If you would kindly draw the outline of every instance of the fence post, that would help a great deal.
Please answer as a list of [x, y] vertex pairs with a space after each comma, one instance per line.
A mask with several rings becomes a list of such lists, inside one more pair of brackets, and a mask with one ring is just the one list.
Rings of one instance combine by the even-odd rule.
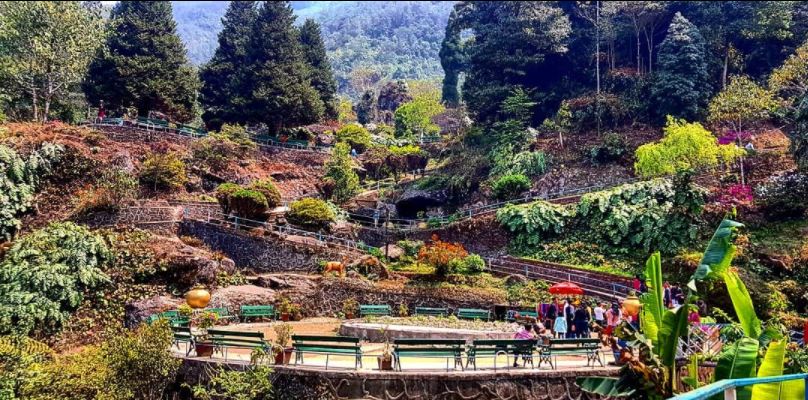
[[529, 278], [529, 271], [527, 265], [524, 266], [525, 276], [527, 278]]
[[234, 225], [236, 230], [240, 229], [239, 228], [239, 217], [237, 216], [233, 217], [235, 218]]

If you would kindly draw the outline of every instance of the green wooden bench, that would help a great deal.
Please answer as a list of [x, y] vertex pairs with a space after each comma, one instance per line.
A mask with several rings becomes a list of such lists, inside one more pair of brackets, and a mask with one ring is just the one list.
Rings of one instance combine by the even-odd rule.
[[436, 358], [444, 358], [447, 360], [446, 369], [449, 369], [448, 359], [453, 359], [455, 370], [459, 365], [462, 370], [464, 368], [462, 360], [466, 344], [464, 339], [394, 339], [393, 354], [394, 369], [402, 371], [401, 357]]
[[108, 125], [115, 125], [119, 126], [123, 125], [123, 118], [116, 118], [104, 117], [100, 122], [101, 124]]
[[173, 345], [179, 349], [179, 343], [187, 343], [187, 347], [186, 356], [190, 354], [191, 350], [195, 348], [195, 339], [191, 332], [190, 327], [172, 326], [173, 338]]
[[325, 367], [327, 370], [330, 356], [352, 356], [355, 360], [355, 369], [362, 367], [362, 351], [359, 342], [359, 338], [343, 336], [323, 336], [301, 335], [293, 335], [292, 338], [295, 355], [295, 365], [304, 363], [303, 353], [322, 354], [326, 356], [326, 362]]
[[507, 368], [511, 366], [511, 360], [516, 362], [519, 355], [523, 355], [523, 367], [529, 362], [533, 367], [533, 354], [537, 341], [536, 339], [484, 339], [482, 340], [474, 340], [472, 344], [468, 349], [466, 367], [473, 365], [474, 369], [477, 369], [476, 361], [478, 357], [490, 357], [494, 358], [494, 368], [497, 368], [496, 361], [496, 357], [502, 354], [513, 358], [506, 357]]
[[207, 131], [201, 128], [183, 124], [176, 124], [176, 132], [194, 137], [202, 137], [207, 135]]
[[157, 128], [162, 129], [168, 129], [168, 121], [143, 117], [137, 117], [136, 125], [140, 127], [141, 126], [146, 128], [157, 129]]
[[146, 323], [150, 325], [159, 319], [167, 319], [172, 326], [187, 326], [190, 322], [189, 318], [181, 317], [177, 310], [171, 310], [155, 314], [153, 314], [147, 317]]
[[360, 305], [360, 316], [363, 317], [372, 315], [379, 316], [391, 316], [391, 307], [388, 305]]
[[274, 305], [241, 305], [239, 315], [242, 322], [246, 322], [247, 318], [260, 318], [264, 317], [272, 319], [276, 318], [276, 313]]
[[214, 346], [214, 351], [224, 355], [225, 360], [227, 360], [228, 348], [261, 349], [269, 353], [271, 349], [269, 344], [264, 338], [263, 332], [245, 331], [233, 331], [227, 330], [207, 329], [208, 340], [210, 340]]
[[445, 317], [449, 315], [449, 311], [448, 308], [444, 308], [422, 307], [415, 307], [415, 315], [432, 316], [441, 317]]
[[477, 309], [459, 308], [456, 313], [458, 318], [463, 319], [483, 319], [487, 321], [490, 320], [490, 311], [482, 309]]
[[595, 362], [598, 362], [601, 366], [605, 366], [600, 356], [600, 348], [601, 344], [600, 339], [594, 338], [573, 338], [571, 339], [551, 339], [539, 345], [540, 349], [538, 367], [541, 367], [542, 363], [547, 362], [553, 370], [557, 368], [557, 357], [560, 355], [582, 355], [586, 356], [587, 362], [587, 366], [595, 367]]

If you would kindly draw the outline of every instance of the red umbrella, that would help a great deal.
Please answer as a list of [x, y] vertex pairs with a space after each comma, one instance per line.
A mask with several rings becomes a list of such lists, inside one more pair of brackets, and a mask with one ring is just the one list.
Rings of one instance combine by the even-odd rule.
[[577, 285], [571, 282], [561, 282], [554, 285], [549, 288], [549, 292], [552, 294], [563, 295], [584, 295], [584, 290]]

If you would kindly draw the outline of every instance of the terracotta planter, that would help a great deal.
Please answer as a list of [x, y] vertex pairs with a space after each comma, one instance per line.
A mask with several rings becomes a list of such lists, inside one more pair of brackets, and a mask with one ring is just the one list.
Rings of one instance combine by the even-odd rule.
[[291, 348], [285, 348], [284, 351], [276, 353], [274, 356], [274, 360], [276, 365], [286, 365], [290, 363], [291, 357], [293, 353], [293, 349]]
[[380, 356], [378, 358], [377, 356], [377, 361], [379, 370], [393, 370], [392, 363], [393, 361], [391, 356], [389, 359], [385, 360]]
[[281, 321], [286, 322], [288, 322], [290, 319], [290, 314], [288, 313], [281, 313]]
[[202, 357], [210, 357], [214, 350], [214, 344], [207, 342], [197, 342], [195, 345], [195, 351], [197, 356]]
[[200, 309], [205, 308], [208, 304], [211, 298], [210, 292], [201, 286], [196, 286], [191, 290], [187, 292], [185, 296], [186, 302], [191, 307], [196, 309]]
[[353, 313], [346, 313], [345, 318], [348, 319], [353, 319], [355, 317]]

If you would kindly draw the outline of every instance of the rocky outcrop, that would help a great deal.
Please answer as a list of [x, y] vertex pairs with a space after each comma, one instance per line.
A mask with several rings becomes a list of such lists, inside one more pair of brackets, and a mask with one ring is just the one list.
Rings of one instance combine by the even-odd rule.
[[185, 301], [181, 298], [163, 295], [157, 295], [145, 299], [139, 300], [126, 304], [124, 308], [125, 315], [124, 324], [128, 327], [134, 327], [147, 319], [150, 315], [166, 311], [175, 309]]
[[225, 307], [234, 312], [240, 309], [241, 305], [267, 305], [275, 303], [276, 295], [275, 290], [264, 287], [253, 285], [233, 285], [215, 290], [211, 298], [209, 307]]
[[199, 283], [208, 286], [215, 284], [218, 274], [231, 274], [235, 272], [235, 263], [230, 259], [219, 254], [213, 253], [205, 249], [190, 246], [175, 238], [156, 236], [150, 242], [150, 247], [158, 260], [162, 260], [167, 265], [165, 274], [177, 287], [187, 288]]

